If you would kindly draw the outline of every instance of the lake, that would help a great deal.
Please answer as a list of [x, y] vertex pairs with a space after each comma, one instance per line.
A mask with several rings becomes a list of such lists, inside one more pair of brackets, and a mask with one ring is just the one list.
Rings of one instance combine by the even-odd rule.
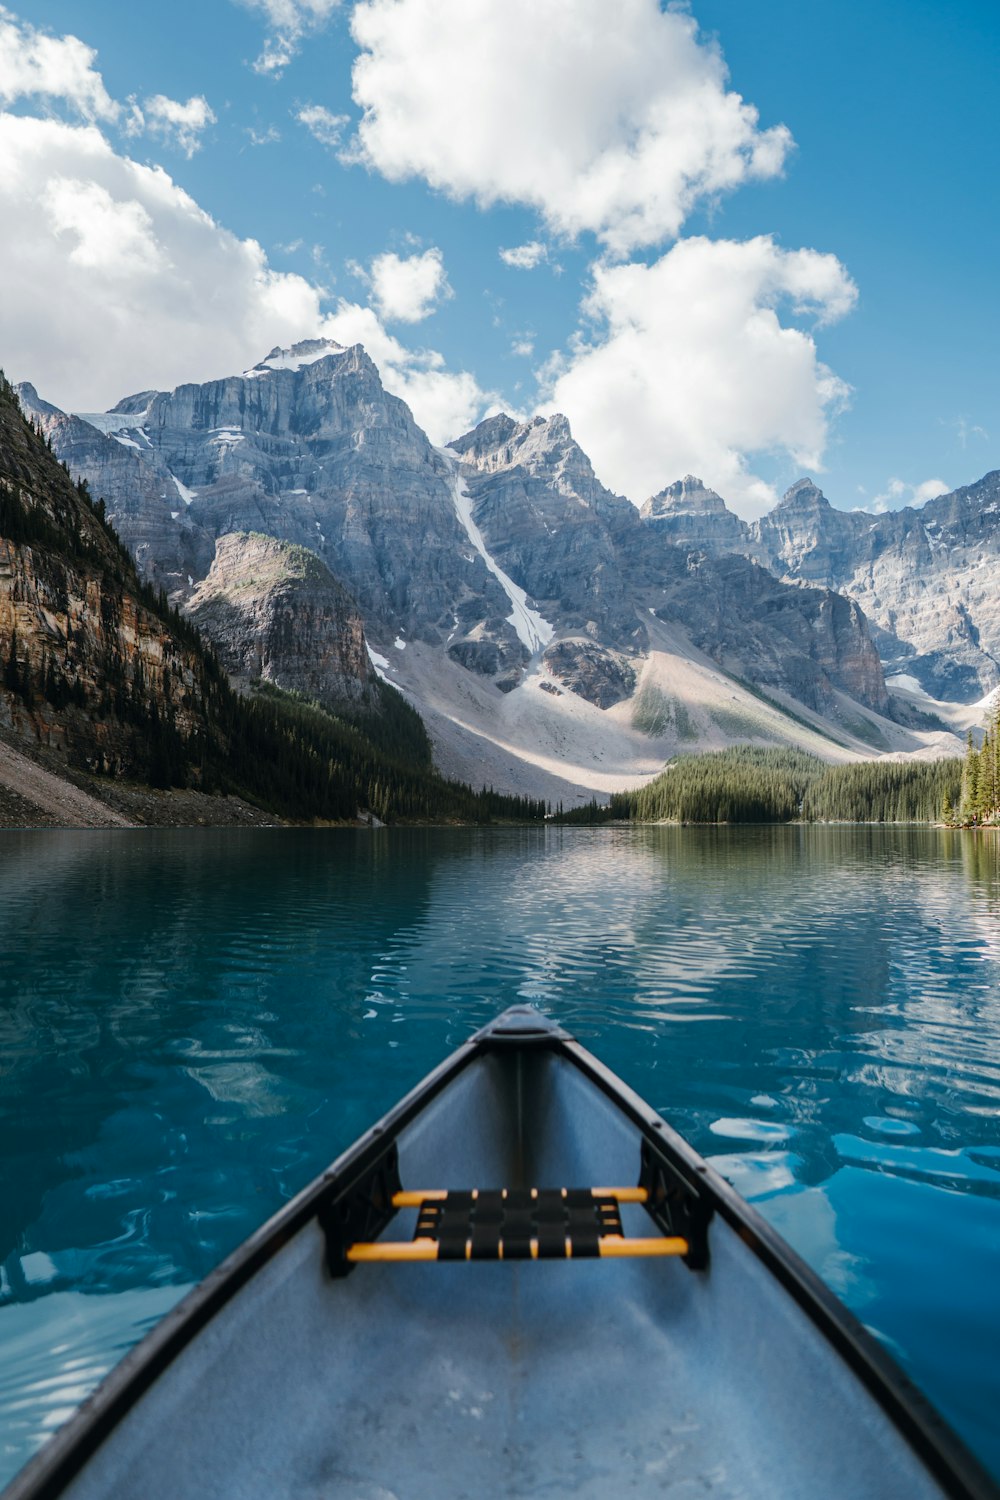
[[645, 828], [482, 830], [145, 830], [0, 833], [0, 1483], [9, 1478], [112, 1364], [190, 1286], [477, 1026], [511, 1003], [531, 1002], [565, 1023], [692, 1141], [767, 1217], [898, 1358], [980, 1456], [999, 1474], [1000, 1324], [1000, 857], [997, 833], [873, 827]]

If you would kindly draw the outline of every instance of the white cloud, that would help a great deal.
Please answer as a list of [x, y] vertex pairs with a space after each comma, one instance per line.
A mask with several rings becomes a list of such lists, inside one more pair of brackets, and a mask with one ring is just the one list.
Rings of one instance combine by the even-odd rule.
[[440, 249], [433, 247], [422, 253], [404, 257], [388, 252], [377, 256], [371, 264], [369, 278], [373, 299], [381, 317], [390, 321], [415, 322], [421, 321], [433, 313], [438, 302], [451, 297], [453, 293], [447, 279]]
[[778, 305], [808, 310], [818, 324], [843, 315], [853, 304], [857, 291], [844, 268], [834, 257], [811, 250], [784, 251], [767, 236], [743, 242], [713, 242], [701, 237], [682, 240], [654, 264], [597, 265], [584, 312], [598, 326], [590, 341], [579, 335], [568, 356], [557, 357], [542, 374], [547, 404], [565, 412], [602, 480], [638, 503], [684, 473], [696, 473], [747, 516], [774, 504], [775, 492], [749, 469], [749, 459], [758, 453], [786, 453], [805, 469], [820, 470], [830, 415], [846, 402], [849, 388], [819, 361], [811, 334], [780, 322]]
[[474, 425], [488, 399], [469, 372], [448, 372], [440, 352], [408, 349], [384, 330], [374, 310], [341, 301], [332, 315], [324, 312], [321, 290], [302, 276], [272, 270], [260, 245], [223, 229], [163, 171], [120, 157], [96, 127], [0, 114], [0, 284], [0, 349], [8, 377], [32, 380], [44, 397], [69, 410], [103, 410], [129, 392], [231, 375], [258, 361], [266, 350], [307, 337], [330, 336], [345, 344], [362, 342], [380, 369], [387, 388], [404, 398], [435, 441], [443, 442]]
[[171, 99], [165, 95], [159, 94], [144, 100], [143, 108], [146, 130], [168, 142], [174, 144], [190, 158], [201, 147], [200, 134], [211, 124], [216, 123], [216, 117], [204, 96], [193, 96], [185, 103]]
[[521, 245], [507, 248], [501, 248], [498, 253], [501, 260], [512, 268], [529, 270], [534, 268], [547, 259], [548, 253], [547, 246], [541, 241], [531, 241]]
[[245, 127], [245, 133], [249, 138], [251, 145], [258, 147], [276, 143], [282, 139], [280, 131], [272, 124], [262, 130], [258, 130], [254, 127]]
[[163, 254], [153, 232], [153, 221], [147, 209], [138, 201], [117, 201], [100, 183], [54, 175], [46, 182], [40, 197], [42, 209], [57, 240], [62, 238], [69, 266], [96, 273], [103, 278], [136, 278], [163, 267]]
[[143, 166], [117, 154], [96, 127], [0, 114], [0, 276], [5, 292], [0, 304], [0, 350], [9, 376], [33, 380], [43, 395], [63, 407], [97, 410], [130, 391], [225, 375], [244, 368], [272, 346], [315, 334], [322, 317], [319, 292], [304, 277], [272, 271], [260, 246], [220, 228], [162, 169]]
[[0, 6], [0, 103], [8, 104], [22, 97], [62, 98], [87, 119], [117, 120], [121, 107], [108, 95], [101, 76], [94, 66], [96, 52], [74, 36], [51, 37], [18, 20], [6, 7]]
[[206, 99], [198, 95], [183, 103], [159, 93], [145, 100], [142, 110], [131, 95], [125, 109], [109, 95], [96, 65], [96, 51], [74, 36], [52, 37], [21, 21], [0, 4], [0, 104], [10, 104], [21, 98], [60, 99], [89, 121], [103, 121], [119, 125], [126, 135], [135, 135], [145, 130], [182, 149], [189, 158], [199, 148], [201, 132], [217, 120]]
[[896, 477], [892, 477], [887, 482], [883, 490], [874, 497], [870, 504], [863, 507], [879, 514], [905, 506], [922, 507], [927, 501], [949, 492], [951, 487], [947, 482], [935, 477], [916, 484], [911, 484]]
[[266, 75], [279, 76], [297, 53], [305, 36], [323, 26], [339, 6], [340, 0], [237, 0], [246, 8], [262, 12], [267, 19], [269, 30], [264, 49], [253, 65], [256, 72]]
[[966, 416], [959, 416], [950, 425], [954, 426], [961, 448], [966, 449], [969, 437], [976, 437], [988, 441], [990, 436], [983, 427], [972, 423]]
[[661, 10], [660, 0], [616, 0], [613, 26], [604, 0], [361, 0], [354, 9], [351, 32], [362, 51], [353, 68], [354, 98], [364, 110], [353, 155], [395, 182], [418, 176], [457, 199], [472, 197], [483, 206], [503, 201], [536, 207], [552, 231], [568, 237], [592, 230], [617, 255], [676, 236], [692, 207], [748, 180], [778, 175], [792, 143], [785, 126], [760, 131], [757, 110], [727, 89], [727, 71], [717, 46], [699, 40], [696, 21], [680, 7]]
[[336, 310], [323, 323], [322, 334], [343, 344], [361, 343], [379, 368], [385, 388], [408, 403], [416, 421], [436, 444], [441, 445], [463, 434], [479, 421], [493, 397], [480, 389], [472, 373], [446, 371], [442, 354], [432, 350], [410, 350], [387, 332], [372, 308], [341, 300]]
[[345, 125], [349, 124], [349, 115], [337, 115], [320, 105], [308, 105], [298, 111], [296, 117], [322, 145], [332, 148], [339, 146]]
[[533, 341], [528, 338], [515, 339], [511, 347], [511, 354], [518, 357], [531, 357], [534, 353], [535, 346]]

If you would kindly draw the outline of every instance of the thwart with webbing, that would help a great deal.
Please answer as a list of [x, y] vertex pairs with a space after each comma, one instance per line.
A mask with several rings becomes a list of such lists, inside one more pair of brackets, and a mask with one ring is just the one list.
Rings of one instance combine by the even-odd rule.
[[646, 1188], [450, 1190], [393, 1193], [393, 1208], [416, 1207], [419, 1215], [412, 1242], [358, 1242], [347, 1247], [344, 1253], [348, 1263], [421, 1261], [542, 1259], [688, 1255], [690, 1243], [681, 1236], [624, 1236], [619, 1206], [623, 1202], [647, 1204], [649, 1194]]

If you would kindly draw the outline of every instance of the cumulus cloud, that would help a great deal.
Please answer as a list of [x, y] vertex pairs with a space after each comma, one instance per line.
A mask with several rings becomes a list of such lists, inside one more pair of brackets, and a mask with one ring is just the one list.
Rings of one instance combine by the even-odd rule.
[[439, 301], [454, 295], [448, 282], [440, 249], [433, 247], [422, 253], [403, 257], [389, 251], [373, 259], [368, 277], [374, 302], [381, 316], [388, 321], [419, 322], [433, 313]]
[[305, 36], [323, 26], [339, 6], [340, 0], [237, 0], [246, 8], [263, 13], [267, 20], [269, 31], [263, 51], [253, 64], [254, 70], [264, 75], [279, 76], [297, 53]]
[[144, 100], [143, 115], [146, 129], [151, 133], [176, 146], [190, 158], [199, 148], [201, 133], [210, 125], [216, 123], [216, 117], [204, 96], [193, 96], [185, 103], [171, 99], [164, 95], [158, 94]]
[[386, 331], [373, 308], [341, 300], [336, 309], [324, 322], [322, 333], [346, 345], [361, 343], [379, 368], [385, 388], [406, 401], [417, 421], [434, 443], [441, 445], [467, 431], [479, 421], [494, 397], [480, 388], [474, 376], [467, 371], [448, 372], [442, 355], [438, 351], [409, 349]]
[[158, 94], [146, 99], [141, 109], [131, 95], [125, 108], [109, 95], [96, 65], [96, 52], [73, 35], [55, 37], [44, 34], [0, 5], [0, 104], [10, 104], [21, 98], [58, 99], [89, 121], [101, 121], [119, 125], [126, 135], [135, 135], [145, 130], [182, 149], [189, 158], [199, 148], [201, 132], [217, 120], [205, 97], [191, 97], [186, 103]]
[[848, 387], [820, 362], [812, 334], [781, 321], [778, 309], [784, 306], [821, 324], [844, 315], [856, 301], [856, 288], [837, 258], [808, 249], [786, 252], [764, 235], [745, 242], [713, 242], [701, 237], [682, 240], [654, 264], [596, 265], [584, 311], [592, 322], [591, 336], [579, 335], [568, 355], [556, 358], [542, 374], [547, 403], [564, 412], [603, 481], [638, 503], [684, 473], [696, 473], [747, 516], [773, 505], [776, 495], [748, 466], [755, 453], [788, 454], [803, 468], [820, 470], [830, 416], [847, 401]]
[[0, 114], [0, 275], [6, 293], [0, 303], [0, 348], [8, 374], [32, 380], [46, 397], [64, 407], [95, 410], [109, 405], [128, 391], [220, 376], [245, 367], [274, 345], [314, 334], [322, 316], [318, 290], [301, 277], [272, 271], [260, 246], [220, 228], [162, 169], [141, 165], [117, 154], [97, 127]]
[[539, 6], [536, 0], [361, 0], [353, 12], [352, 33], [361, 50], [353, 71], [354, 99], [365, 110], [354, 147], [355, 156], [393, 182], [418, 177], [457, 199], [525, 204], [538, 210], [553, 233], [568, 237], [592, 230], [615, 255], [675, 237], [693, 207], [749, 180], [778, 175], [793, 142], [785, 126], [760, 130], [758, 111], [727, 87], [728, 73], [718, 47], [699, 38], [696, 21], [681, 8], [661, 9], [660, 0], [618, 0], [610, 26], [607, 0], [559, 0]]
[[904, 506], [920, 507], [930, 500], [949, 492], [951, 487], [947, 482], [935, 477], [916, 484], [911, 484], [897, 477], [891, 477], [887, 482], [883, 490], [873, 497], [870, 506], [863, 507], [879, 513], [898, 509]]
[[337, 115], [320, 105], [308, 105], [298, 111], [296, 117], [310, 132], [319, 143], [334, 149], [340, 145], [344, 127], [349, 123], [349, 117], [345, 115]]
[[548, 252], [545, 243], [538, 241], [531, 241], [521, 245], [507, 248], [501, 248], [498, 253], [501, 260], [507, 265], [513, 268], [529, 270], [534, 268], [547, 259]]
[[101, 75], [95, 68], [96, 52], [74, 36], [52, 37], [19, 20], [5, 7], [0, 6], [0, 103], [9, 104], [22, 97], [58, 98], [67, 102], [88, 120], [116, 121], [120, 114], [120, 106], [107, 93]]
[[6, 293], [0, 301], [0, 349], [8, 376], [32, 381], [44, 397], [69, 410], [104, 410], [127, 392], [225, 376], [250, 366], [272, 347], [319, 335], [364, 345], [381, 370], [386, 387], [406, 400], [435, 441], [442, 442], [473, 425], [488, 399], [469, 372], [448, 372], [440, 352], [409, 349], [386, 332], [374, 310], [342, 301], [332, 314], [324, 309], [321, 290], [302, 276], [272, 270], [259, 243], [239, 238], [218, 224], [160, 168], [148, 167], [117, 154], [97, 127], [0, 114], [0, 277]]

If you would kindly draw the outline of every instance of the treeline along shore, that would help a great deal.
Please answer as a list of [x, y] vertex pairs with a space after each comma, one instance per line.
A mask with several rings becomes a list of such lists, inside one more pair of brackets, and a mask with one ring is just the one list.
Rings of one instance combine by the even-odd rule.
[[983, 826], [1000, 824], [1000, 707], [991, 716], [981, 748], [976, 747], [970, 735], [966, 756], [927, 762], [864, 761], [831, 767], [812, 755], [799, 750], [740, 745], [721, 752], [676, 757], [656, 779], [640, 789], [613, 794], [608, 804], [591, 803], [556, 816], [558, 822], [587, 825], [612, 821], [702, 823], [858, 822], [863, 823], [943, 822], [950, 826]]

